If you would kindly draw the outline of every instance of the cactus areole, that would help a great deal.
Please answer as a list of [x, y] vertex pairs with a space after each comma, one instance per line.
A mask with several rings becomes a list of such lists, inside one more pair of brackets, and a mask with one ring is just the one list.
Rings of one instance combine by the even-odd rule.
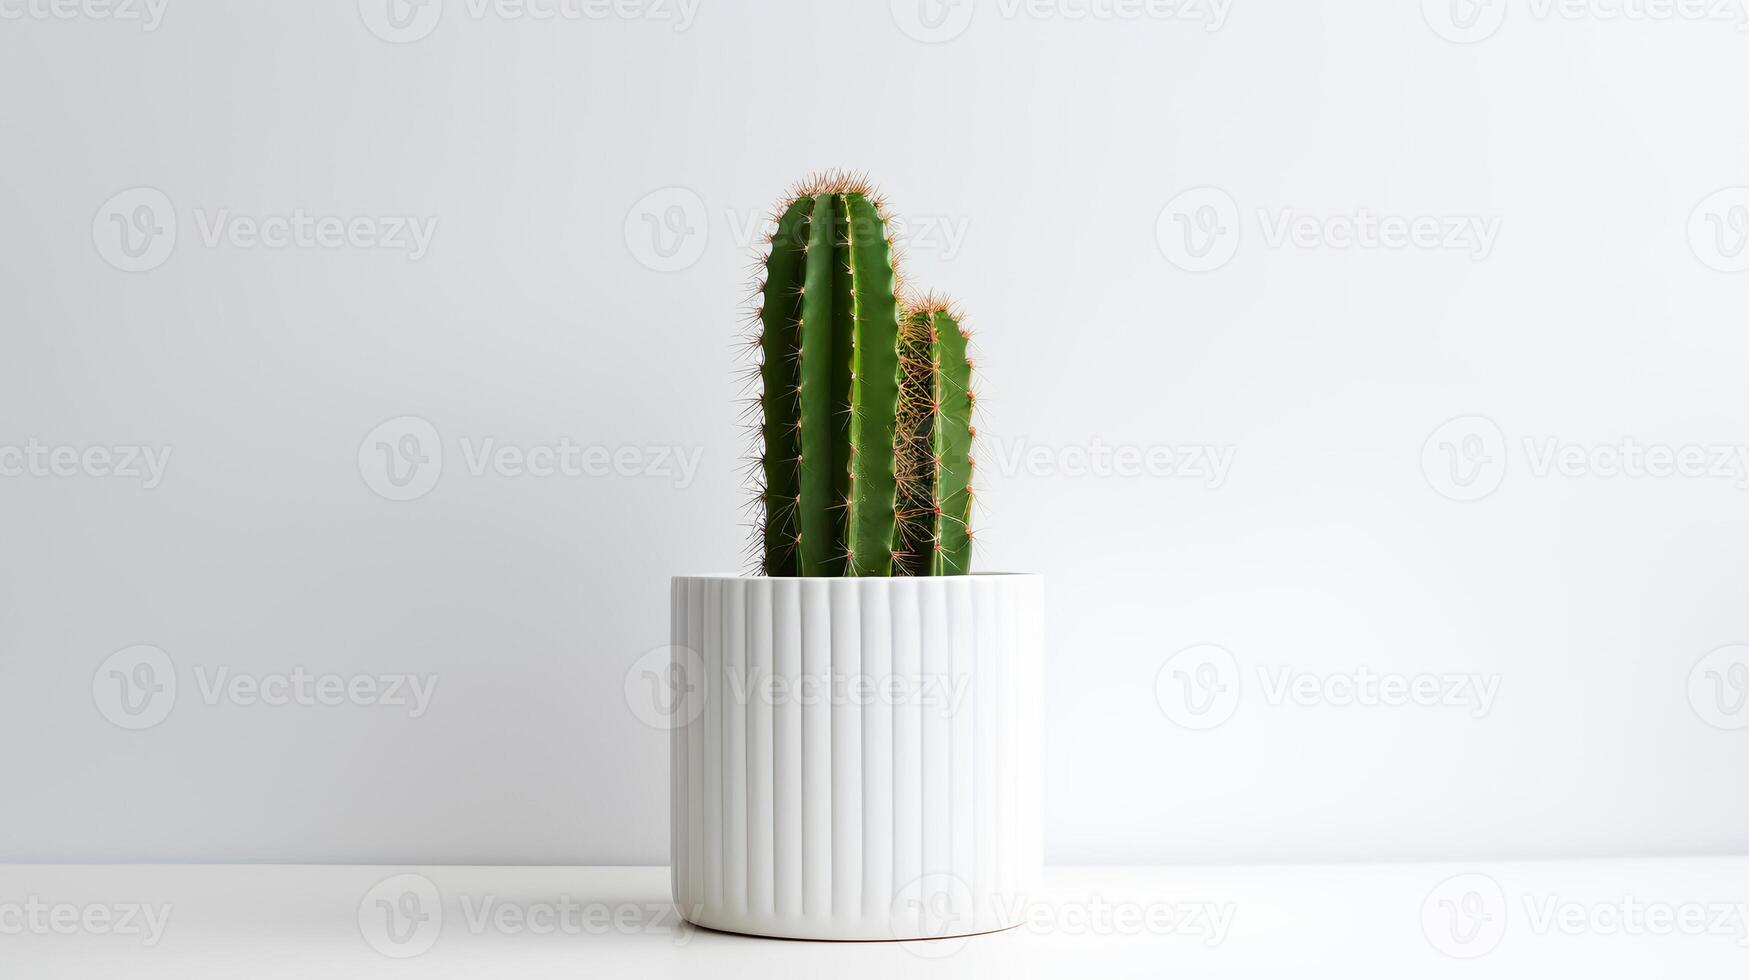
[[796, 184], [778, 210], [755, 309], [759, 454], [755, 464], [760, 520], [756, 547], [761, 571], [772, 576], [963, 575], [971, 567], [972, 388], [966, 335], [954, 305], [935, 295], [912, 295], [903, 287], [884, 202], [860, 176], [829, 173]]

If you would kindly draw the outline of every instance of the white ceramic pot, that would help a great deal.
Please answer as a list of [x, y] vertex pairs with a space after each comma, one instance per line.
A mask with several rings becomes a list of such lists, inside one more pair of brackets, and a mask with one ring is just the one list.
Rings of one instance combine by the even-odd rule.
[[766, 936], [839, 940], [894, 940], [966, 935], [1019, 925], [1040, 863], [1039, 724], [1042, 581], [1037, 576], [991, 574], [949, 577], [857, 578], [676, 577], [673, 581], [673, 677], [679, 697], [672, 736], [671, 855], [674, 900], [686, 919], [708, 928]]

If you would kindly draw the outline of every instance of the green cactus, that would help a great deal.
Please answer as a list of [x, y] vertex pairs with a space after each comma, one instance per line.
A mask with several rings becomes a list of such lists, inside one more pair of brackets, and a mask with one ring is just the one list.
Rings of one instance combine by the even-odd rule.
[[970, 367], [957, 314], [935, 297], [905, 305], [884, 205], [864, 178], [828, 173], [797, 184], [778, 213], [756, 311], [761, 451], [759, 456], [762, 570], [777, 576], [870, 576], [964, 574], [970, 567]]
[[900, 338], [904, 376], [901, 395], [899, 428], [901, 504], [900, 533], [903, 575], [964, 575], [970, 568], [972, 534], [970, 526], [973, 464], [971, 449], [975, 431], [971, 419], [975, 398], [971, 385], [972, 362], [967, 356], [967, 339], [959, 313], [944, 299], [929, 296], [907, 303]]

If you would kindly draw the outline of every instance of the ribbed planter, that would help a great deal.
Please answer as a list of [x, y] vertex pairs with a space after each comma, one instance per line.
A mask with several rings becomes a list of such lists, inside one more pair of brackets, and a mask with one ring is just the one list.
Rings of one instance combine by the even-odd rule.
[[889, 940], [965, 935], [1017, 926], [1041, 856], [1037, 773], [1042, 584], [1036, 575], [974, 575], [926, 578], [677, 577], [673, 581], [674, 680], [681, 698], [672, 735], [671, 850], [674, 899], [684, 917], [698, 925], [733, 932], [806, 939]]

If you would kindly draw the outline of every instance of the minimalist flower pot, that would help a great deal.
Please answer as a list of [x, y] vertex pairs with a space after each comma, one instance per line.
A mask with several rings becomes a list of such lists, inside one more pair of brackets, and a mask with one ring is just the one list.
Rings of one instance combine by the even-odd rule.
[[674, 682], [680, 699], [672, 734], [671, 845], [673, 897], [685, 918], [707, 928], [765, 936], [834, 940], [902, 940], [967, 935], [1019, 925], [1041, 856], [1038, 768], [1042, 581], [1034, 575], [984, 575], [882, 578], [677, 577], [673, 581]]

